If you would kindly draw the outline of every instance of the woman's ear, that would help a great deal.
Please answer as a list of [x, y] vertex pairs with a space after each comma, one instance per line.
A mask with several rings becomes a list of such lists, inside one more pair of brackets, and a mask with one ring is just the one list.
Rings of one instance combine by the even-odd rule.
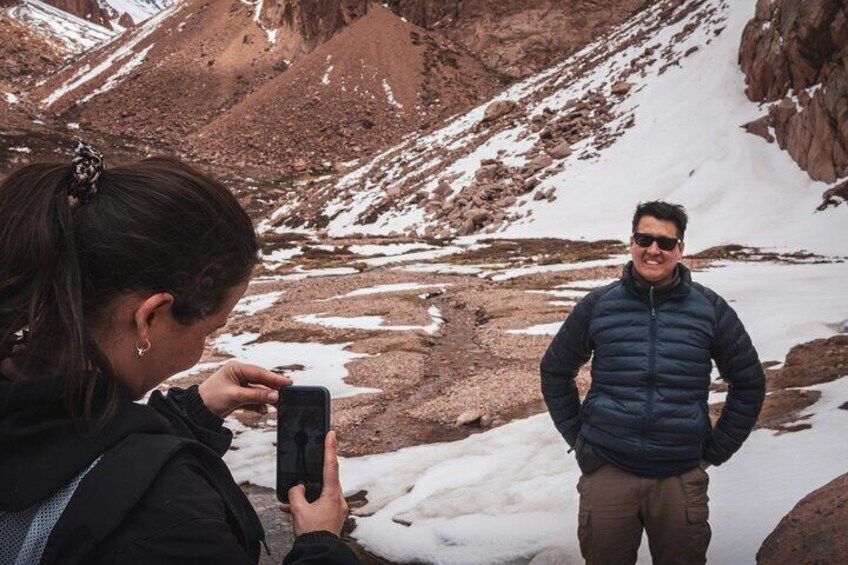
[[136, 327], [137, 338], [142, 341], [149, 340], [154, 331], [154, 327], [164, 323], [173, 323], [173, 318], [172, 309], [174, 302], [174, 298], [172, 294], [163, 292], [154, 294], [142, 301], [136, 309], [134, 318]]

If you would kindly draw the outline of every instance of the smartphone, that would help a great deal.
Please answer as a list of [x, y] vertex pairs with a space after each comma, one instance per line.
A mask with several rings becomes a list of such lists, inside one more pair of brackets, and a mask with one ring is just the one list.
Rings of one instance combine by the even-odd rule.
[[312, 502], [320, 496], [323, 487], [324, 441], [330, 426], [330, 394], [326, 388], [318, 386], [289, 386], [279, 389], [277, 444], [277, 496], [279, 501], [288, 503], [288, 490], [299, 484], [305, 484], [307, 501]]

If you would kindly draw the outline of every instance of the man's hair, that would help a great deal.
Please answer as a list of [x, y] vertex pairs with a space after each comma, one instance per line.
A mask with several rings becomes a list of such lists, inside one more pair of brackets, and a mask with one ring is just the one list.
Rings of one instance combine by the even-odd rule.
[[669, 203], [664, 201], [648, 201], [650, 202], [639, 203], [635, 211], [632, 222], [632, 233], [636, 232], [640, 219], [645, 216], [650, 216], [662, 220], [673, 222], [676, 226], [678, 238], [683, 240], [688, 221], [688, 217], [685, 209], [682, 205]]

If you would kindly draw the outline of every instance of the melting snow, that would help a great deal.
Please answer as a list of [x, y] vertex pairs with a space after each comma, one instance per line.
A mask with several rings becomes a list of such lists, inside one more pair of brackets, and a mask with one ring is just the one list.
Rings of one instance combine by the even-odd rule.
[[443, 323], [443, 319], [438, 307], [432, 306], [427, 310], [431, 317], [432, 323], [426, 326], [401, 325], [397, 326], [383, 326], [383, 316], [375, 316], [343, 317], [325, 316], [321, 313], [295, 316], [294, 320], [302, 323], [319, 325], [334, 328], [391, 331], [422, 331], [431, 335], [436, 334]]
[[400, 292], [425, 289], [437, 287], [444, 291], [445, 287], [450, 286], [449, 282], [445, 284], [439, 283], [432, 284], [414, 283], [397, 283], [391, 284], [380, 285], [354, 290], [342, 295], [335, 296], [327, 300], [339, 298], [343, 298], [378, 294]]
[[391, 87], [386, 79], [384, 77], [382, 84], [384, 90], [386, 94], [387, 100], [389, 104], [398, 108], [403, 108], [403, 105], [397, 101], [394, 97]]
[[233, 312], [237, 314], [255, 314], [274, 305], [279, 298], [286, 291], [277, 291], [261, 294], [257, 294], [243, 297], [234, 308]]
[[[124, 59], [137, 57], [133, 50], [141, 42], [153, 33], [164, 20], [181, 9], [186, 5], [178, 3], [151, 18], [141, 26], [128, 32], [134, 34], [132, 38], [116, 49], [97, 65], [93, 69], [88, 65], [83, 66], [77, 73], [42, 101], [43, 104], [49, 107], [64, 96], [99, 76]], [[123, 65], [118, 71], [119, 75], [127, 65]], [[143, 51], [145, 56], [149, 47]]]
[[[525, 562], [546, 549], [559, 548], [559, 562], [580, 562], [576, 533], [578, 467], [545, 413], [455, 442], [413, 447], [390, 453], [342, 461], [342, 481], [347, 493], [366, 490], [369, 504], [361, 510], [354, 536], [365, 548], [391, 560], [454, 564]], [[713, 540], [708, 554], [712, 563], [752, 563], [763, 539], [800, 498], [848, 469], [848, 452], [843, 441], [848, 412], [837, 408], [848, 396], [848, 377], [835, 382], [810, 388], [823, 391], [821, 400], [807, 410], [813, 429], [779, 436], [768, 430], [756, 430], [728, 464], [709, 470]], [[715, 289], [740, 313], [763, 359], [782, 359], [792, 344], [836, 333], [848, 308], [848, 296], [839, 290], [848, 274], [848, 264], [795, 265], [731, 263], [695, 274], [693, 278]], [[651, 563], [646, 542], [642, 543], [639, 563]]]
[[11, 104], [15, 104], [19, 103], [19, 98], [14, 94], [10, 92], [6, 92], [8, 93], [4, 93], [5, 98], [7, 103], [11, 105]]
[[286, 371], [286, 375], [294, 380], [295, 384], [323, 386], [328, 388], [333, 398], [341, 398], [374, 391], [377, 389], [358, 387], [343, 382], [348, 375], [345, 365], [349, 362], [369, 355], [345, 350], [351, 343], [333, 344], [286, 342], [267, 341], [259, 343], [259, 334], [246, 333], [237, 335], [224, 334], [215, 341], [214, 348], [243, 362], [255, 364], [269, 369], [294, 365], [303, 365], [304, 369]]

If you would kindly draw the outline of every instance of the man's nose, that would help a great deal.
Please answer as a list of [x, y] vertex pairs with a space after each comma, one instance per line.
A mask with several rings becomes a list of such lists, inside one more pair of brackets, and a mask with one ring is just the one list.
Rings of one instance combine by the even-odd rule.
[[655, 239], [648, 248], [649, 251], [653, 253], [660, 253], [661, 249], [659, 247], [658, 243]]

